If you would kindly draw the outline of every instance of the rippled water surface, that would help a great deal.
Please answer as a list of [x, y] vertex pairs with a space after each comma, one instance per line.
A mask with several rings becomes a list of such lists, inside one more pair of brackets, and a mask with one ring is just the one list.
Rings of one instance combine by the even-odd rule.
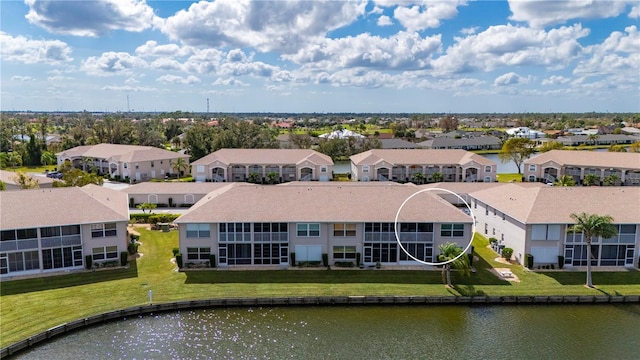
[[485, 359], [638, 359], [640, 355], [640, 305], [600, 306], [566, 305], [562, 306], [483, 306], [479, 307], [429, 306], [357, 307], [235, 308], [185, 311], [137, 317], [84, 329], [54, 340], [27, 352], [19, 353], [19, 359], [330, 359], [445, 359], [462, 358]]

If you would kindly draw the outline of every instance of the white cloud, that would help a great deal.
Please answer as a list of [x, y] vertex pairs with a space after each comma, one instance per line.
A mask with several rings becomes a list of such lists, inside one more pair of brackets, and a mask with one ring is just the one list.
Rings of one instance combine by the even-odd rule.
[[188, 85], [198, 83], [202, 82], [201, 81], [198, 77], [191, 75], [184, 77], [173, 75], [171, 75], [167, 74], [169, 75], [164, 75], [157, 78], [156, 81], [166, 84], [183, 84]]
[[57, 40], [34, 40], [28, 39], [23, 36], [14, 37], [4, 32], [0, 31], [0, 52], [3, 61], [8, 61], [26, 64], [42, 63], [53, 64], [58, 64], [72, 61], [71, 52], [71, 48], [64, 42]]
[[174, 40], [179, 40], [188, 45], [199, 47], [253, 47], [262, 52], [277, 50], [288, 52], [293, 51], [312, 39], [322, 37], [330, 31], [352, 23], [365, 12], [366, 1], [307, 1], [303, 0], [285, 1], [220, 0], [213, 2], [201, 2], [192, 4], [187, 10], [182, 10], [165, 20], [161, 26], [161, 31]]
[[283, 58], [302, 64], [307, 64], [312, 67], [329, 69], [359, 67], [368, 67], [386, 69], [419, 69], [428, 67], [431, 57], [439, 51], [441, 46], [441, 36], [437, 35], [423, 38], [417, 33], [400, 32], [390, 37], [384, 38], [364, 33], [354, 37], [348, 37], [336, 39], [325, 39], [321, 44], [314, 44], [302, 49], [292, 56], [283, 56]]
[[526, 84], [532, 79], [531, 76], [527, 77], [523, 77], [519, 75], [514, 72], [510, 72], [497, 77], [494, 81], [494, 86], [504, 86], [511, 85]]
[[158, 91], [158, 89], [157, 88], [141, 86], [118, 86], [112, 85], [114, 86], [105, 86], [100, 89], [105, 90], [118, 91], [135, 92], [141, 92]]
[[545, 27], [551, 25], [564, 23], [569, 20], [583, 18], [587, 19], [616, 17], [625, 11], [627, 4], [635, 2], [633, 1], [590, 0], [592, 1], [576, 0], [550, 1], [528, 0], [509, 0], [509, 4], [512, 14], [510, 17], [511, 20], [527, 22], [533, 27]]
[[246, 83], [236, 79], [232, 77], [228, 78], [224, 78], [226, 79], [221, 78], [217, 78], [212, 84], [212, 85], [217, 86], [248, 86], [250, 85]]
[[176, 60], [168, 58], [159, 58], [150, 63], [150, 67], [154, 69], [166, 71], [174, 71], [181, 70], [183, 67], [181, 63]]
[[589, 31], [578, 24], [570, 27], [562, 27], [548, 31], [508, 25], [491, 26], [483, 32], [465, 37], [455, 37], [455, 44], [449, 47], [444, 55], [436, 59], [432, 63], [437, 73], [446, 74], [476, 71], [491, 71], [499, 67], [512, 66], [543, 66], [553, 69], [559, 69], [567, 66], [581, 54], [582, 48], [577, 40], [588, 35]]
[[636, 19], [640, 18], [640, 5], [634, 5], [631, 9], [628, 15], [629, 18]]
[[126, 85], [127, 84], [134, 84], [139, 83], [139, 80], [138, 80], [133, 77], [130, 77], [125, 80]]
[[464, 28], [460, 30], [460, 33], [464, 35], [472, 35], [478, 32], [479, 27], [475, 26], [477, 27], [474, 27]]
[[143, 57], [181, 57], [186, 56], [192, 53], [192, 50], [186, 47], [181, 47], [175, 44], [170, 44], [158, 45], [157, 41], [150, 40], [144, 44], [138, 47], [135, 51], [136, 55]]
[[16, 76], [12, 76], [11, 79], [13, 81], [19, 81], [24, 82], [36, 80], [32, 77], [30, 76], [26, 76], [14, 75]]
[[105, 52], [99, 57], [92, 56], [86, 59], [82, 65], [81, 69], [91, 75], [105, 76], [125, 74], [130, 74], [134, 68], [143, 68], [149, 65], [143, 60], [124, 52]]
[[144, 0], [102, 0], [78, 1], [31, 0], [24, 0], [30, 11], [25, 17], [31, 23], [41, 27], [51, 32], [77, 36], [89, 36], [96, 37], [114, 30], [123, 30], [135, 32], [139, 32], [149, 28], [157, 19], [152, 8], [148, 6]]
[[379, 17], [377, 21], [377, 25], [382, 27], [383, 26], [388, 26], [393, 25], [393, 23], [390, 17], [385, 15], [383, 15]]
[[611, 33], [609, 37], [600, 44], [588, 46], [584, 51], [592, 57], [579, 62], [573, 72], [576, 75], [587, 77], [607, 75], [612, 76], [617, 75], [617, 79], [625, 83], [635, 83], [636, 85], [640, 82], [638, 76], [640, 69], [640, 34], [635, 26], [630, 26], [625, 29], [625, 33], [615, 31]]
[[420, 6], [416, 5], [412, 6], [398, 6], [394, 11], [394, 16], [409, 32], [423, 30], [429, 28], [436, 28], [440, 26], [441, 20], [454, 18], [458, 13], [457, 6], [466, 6], [467, 1], [459, 1], [445, 0], [443, 1], [426, 1]]
[[548, 78], [543, 80], [541, 83], [543, 85], [549, 85], [566, 84], [570, 82], [571, 81], [570, 79], [563, 76], [555, 75], [553, 75]]

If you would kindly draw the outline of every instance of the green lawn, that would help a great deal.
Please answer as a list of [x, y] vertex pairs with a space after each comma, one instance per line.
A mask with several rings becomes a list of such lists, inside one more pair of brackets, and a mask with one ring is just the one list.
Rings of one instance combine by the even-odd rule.
[[[476, 271], [469, 279], [453, 274], [454, 289], [449, 289], [442, 285], [440, 271], [400, 271], [319, 269], [315, 270], [231, 271], [197, 271], [177, 272], [170, 261], [172, 249], [177, 246], [177, 232], [164, 233], [141, 230], [140, 258], [132, 263], [128, 269], [98, 271], [3, 282], [0, 288], [0, 347], [5, 347], [15, 342], [62, 323], [116, 309], [147, 304], [149, 290], [153, 290], [154, 303], [209, 298], [239, 297], [360, 295], [563, 295], [640, 294], [640, 271], [594, 273], [593, 278], [599, 289], [588, 289], [583, 286], [585, 274], [581, 272], [557, 272], [537, 273], [528, 271], [519, 266], [502, 264], [494, 261], [497, 255], [487, 247], [487, 240], [477, 235], [474, 243], [478, 260], [474, 262]], [[508, 268], [521, 279], [521, 283], [512, 283], [501, 280], [489, 271], [492, 266]]]
[[20, 171], [26, 173], [45, 173], [46, 170], [53, 171], [56, 169], [57, 165], [48, 165], [46, 166], [25, 166], [15, 167], [17, 168], [9, 167], [2, 170], [4, 170], [16, 172]]
[[521, 182], [522, 178], [522, 174], [514, 173], [505, 173], [501, 174], [497, 174], [496, 177], [498, 182], [506, 183], [511, 182]]

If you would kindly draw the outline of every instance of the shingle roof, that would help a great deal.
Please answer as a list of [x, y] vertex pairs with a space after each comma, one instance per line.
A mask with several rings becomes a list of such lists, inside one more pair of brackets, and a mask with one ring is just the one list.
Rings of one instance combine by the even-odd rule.
[[514, 184], [504, 184], [503, 186], [472, 192], [471, 196], [512, 217], [523, 223], [566, 224], [575, 222], [570, 217], [571, 213], [579, 213], [584, 212], [612, 216], [615, 223], [640, 223], [640, 187], [552, 187], [548, 186], [536, 187], [525, 187]]
[[84, 157], [105, 159], [112, 158], [118, 161], [125, 162], [147, 161], [158, 160], [167, 160], [181, 158], [188, 160], [190, 156], [150, 146], [125, 145], [117, 144], [108, 144], [105, 143], [101, 144], [86, 146], [79, 146], [56, 154], [68, 157]]
[[121, 192], [93, 185], [89, 185], [81, 188], [75, 187], [2, 192], [0, 196], [0, 229], [15, 229], [48, 226], [121, 221], [128, 221], [129, 217], [127, 195]]
[[202, 158], [192, 163], [192, 165], [208, 165], [218, 161], [224, 164], [264, 165], [287, 164], [297, 164], [307, 160], [319, 165], [333, 165], [333, 160], [328, 156], [309, 149], [227, 149], [221, 149]]
[[[354, 183], [344, 186], [340, 183], [292, 183], [282, 186], [265, 186], [242, 183], [231, 184], [207, 195], [176, 221], [177, 223], [224, 222], [358, 222], [372, 221], [393, 222], [400, 206], [408, 197], [420, 190], [411, 184]], [[403, 208], [399, 217], [399, 221], [416, 221], [470, 223], [472, 219], [432, 192], [427, 192], [414, 196]]]
[[379, 139], [380, 142], [382, 146], [382, 149], [413, 149], [420, 148], [420, 146], [416, 144], [403, 139], [393, 138], [391, 139]]
[[532, 164], [539, 165], [552, 161], [563, 166], [568, 166], [570, 165], [584, 167], [594, 166], [597, 167], [605, 167], [629, 169], [640, 169], [640, 153], [610, 152], [584, 151], [566, 150], [552, 150], [524, 161], [526, 165]]
[[397, 165], [429, 164], [440, 165], [447, 165], [456, 164], [463, 165], [468, 163], [474, 161], [482, 165], [496, 165], [494, 162], [482, 156], [464, 150], [456, 149], [373, 149], [350, 157], [351, 161], [357, 165], [374, 165], [380, 162], [385, 161]]

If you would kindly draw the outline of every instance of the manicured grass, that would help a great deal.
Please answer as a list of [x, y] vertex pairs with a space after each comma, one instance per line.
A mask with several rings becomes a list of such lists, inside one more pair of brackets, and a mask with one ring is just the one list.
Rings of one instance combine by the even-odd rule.
[[497, 174], [496, 177], [498, 182], [506, 183], [511, 182], [521, 182], [522, 180], [522, 174], [514, 173], [504, 173], [500, 174]]
[[[152, 289], [154, 303], [212, 298], [311, 296], [381, 295], [563, 295], [640, 294], [640, 271], [630, 271], [610, 273], [594, 272], [593, 278], [598, 290], [583, 287], [585, 276], [584, 272], [532, 272], [515, 265], [507, 265], [494, 261], [497, 256], [488, 246], [488, 241], [479, 235], [474, 238], [475, 253], [479, 259], [474, 261], [475, 273], [469, 278], [453, 273], [454, 289], [449, 289], [442, 285], [440, 271], [408, 270], [383, 271], [379, 270], [327, 270], [323, 268], [308, 270], [235, 271], [229, 270], [209, 271], [197, 270], [182, 272], [174, 271], [175, 266], [171, 261], [172, 249], [178, 245], [177, 232], [166, 233], [141, 229], [141, 257], [132, 263], [128, 269], [107, 270], [2, 282], [0, 289], [0, 346], [4, 347], [62, 323], [112, 310], [145, 304], [148, 302], [148, 291]], [[516, 283], [501, 280], [489, 271], [492, 266], [510, 269], [522, 282]]]

